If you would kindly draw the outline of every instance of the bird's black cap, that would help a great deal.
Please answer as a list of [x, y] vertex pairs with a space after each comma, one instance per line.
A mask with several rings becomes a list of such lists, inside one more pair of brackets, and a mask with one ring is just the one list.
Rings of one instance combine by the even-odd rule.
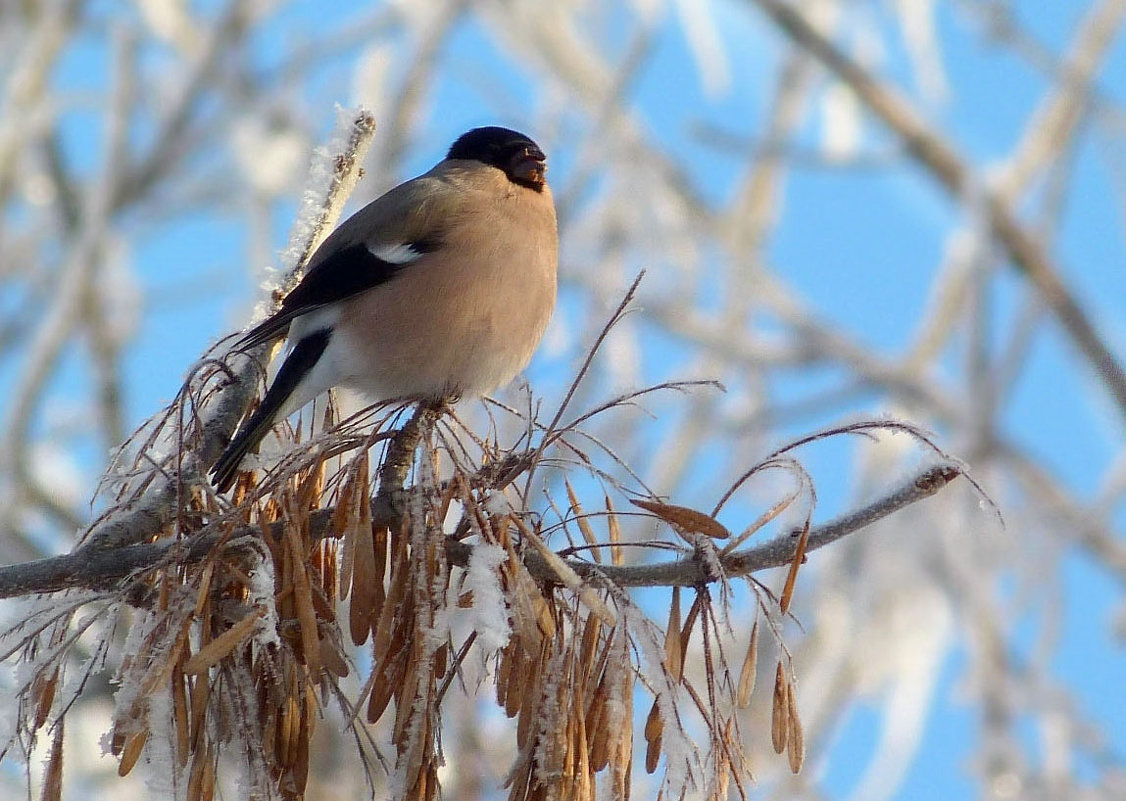
[[502, 170], [513, 182], [540, 192], [545, 182], [546, 157], [537, 144], [525, 134], [498, 126], [488, 126], [471, 130], [460, 136], [453, 144], [447, 154], [447, 159], [466, 160], [475, 160]]

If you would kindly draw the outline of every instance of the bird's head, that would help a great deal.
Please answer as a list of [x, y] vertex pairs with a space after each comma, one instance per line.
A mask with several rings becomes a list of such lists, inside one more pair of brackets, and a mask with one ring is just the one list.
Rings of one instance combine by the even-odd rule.
[[478, 161], [501, 170], [512, 182], [540, 192], [546, 183], [546, 156], [536, 143], [524, 134], [502, 127], [490, 126], [471, 130], [459, 137], [452, 145], [447, 155], [447, 159]]

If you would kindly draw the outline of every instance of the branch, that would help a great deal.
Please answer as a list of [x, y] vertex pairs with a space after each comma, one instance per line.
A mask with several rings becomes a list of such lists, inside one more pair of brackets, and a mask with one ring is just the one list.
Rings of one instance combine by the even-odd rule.
[[406, 424], [396, 432], [388, 448], [379, 472], [379, 491], [373, 502], [373, 519], [378, 521], [393, 509], [395, 518], [403, 512], [401, 501], [404, 495], [404, 485], [418, 445], [440, 416], [446, 402], [419, 404]]
[[[127, 578], [167, 565], [202, 561], [222, 543], [225, 552], [259, 545], [260, 529], [249, 525], [232, 529], [222, 520], [204, 527], [191, 540], [168, 540], [109, 549], [84, 548], [67, 555], [0, 567], [0, 598], [81, 588], [105, 589]], [[804, 551], [808, 553], [858, 531], [906, 507], [937, 493], [964, 472], [958, 463], [946, 461], [924, 469], [887, 494], [860, 509], [812, 528]], [[619, 586], [696, 586], [717, 580], [704, 560], [690, 557], [655, 565], [614, 567], [571, 558], [564, 561], [581, 577], [592, 580], [600, 577]], [[731, 578], [790, 564], [799, 540], [790, 536], [780, 536], [766, 543], [719, 557], [725, 576]], [[313, 511], [308, 523], [313, 538], [332, 538], [340, 535], [331, 529], [334, 508]], [[551, 584], [558, 580], [556, 572], [538, 553], [528, 551], [523, 558], [534, 578]], [[472, 545], [449, 539], [446, 552], [451, 565], [467, 566]], [[377, 525], [392, 525], [397, 516], [390, 502], [377, 498], [373, 505], [373, 522]], [[272, 523], [274, 535], [280, 535], [283, 522]]]
[[1067, 334], [1091, 364], [1112, 395], [1122, 414], [1126, 416], [1126, 373], [1102, 339], [1075, 298], [1060, 279], [1054, 266], [1036, 238], [1017, 220], [1009, 203], [990, 187], [977, 187], [973, 172], [950, 143], [931, 128], [903, 97], [878, 81], [813, 27], [801, 12], [780, 0], [754, 0], [792, 40], [805, 48], [847, 85], [890, 130], [901, 138], [909, 154], [930, 172], [947, 191], [957, 199], [980, 192], [990, 228], [1015, 265], [1034, 286]]
[[[185, 465], [183, 475], [161, 478], [133, 505], [95, 524], [86, 537], [87, 547], [110, 549], [143, 541], [157, 535], [172, 518], [183, 482], [196, 472], [203, 473], [221, 453], [253, 398], [258, 375], [254, 365], [270, 346], [264, 345], [250, 352], [240, 368], [231, 372], [231, 378], [219, 391], [200, 416], [200, 432], [202, 439], [199, 449]], [[375, 120], [366, 110], [359, 110], [350, 121], [346, 139], [335, 153], [320, 153], [320, 159], [331, 159], [330, 176], [312, 220], [298, 219], [287, 254], [293, 259], [287, 282], [296, 280], [311, 254], [336, 223], [360, 175], [364, 156], [375, 130]], [[314, 182], [319, 178], [314, 168]]]

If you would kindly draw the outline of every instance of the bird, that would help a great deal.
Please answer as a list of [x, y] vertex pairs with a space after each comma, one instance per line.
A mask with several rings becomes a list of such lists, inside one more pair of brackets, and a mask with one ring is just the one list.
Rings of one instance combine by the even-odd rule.
[[546, 178], [547, 159], [540, 147], [525, 134], [500, 126], [470, 129], [455, 140], [442, 160], [426, 173], [398, 185], [359, 210], [334, 230], [312, 254], [304, 275], [273, 314], [247, 331], [231, 349], [245, 350], [287, 334], [287, 354], [256, 411], [241, 426], [210, 471], [215, 488], [223, 493], [233, 485], [244, 457], [259, 445], [272, 426], [332, 387], [353, 388], [374, 402], [397, 400], [440, 402], [481, 396], [511, 381], [529, 362], [553, 314], [557, 290], [558, 234], [555, 206]]

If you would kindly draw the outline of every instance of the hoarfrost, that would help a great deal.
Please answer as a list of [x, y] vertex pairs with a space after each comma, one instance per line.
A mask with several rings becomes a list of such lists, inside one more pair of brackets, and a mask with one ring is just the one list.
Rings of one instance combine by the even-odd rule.
[[[307, 181], [286, 248], [280, 253], [281, 275], [287, 275], [295, 269], [306, 250], [313, 252], [328, 232], [318, 230], [327, 198], [336, 173], [335, 154], [347, 152], [357, 111], [337, 105], [336, 110], [336, 124], [333, 136], [327, 143], [313, 150]], [[265, 316], [271, 292], [276, 286], [276, 278], [268, 278], [263, 287], [265, 298], [260, 305], [260, 316]]]
[[619, 606], [622, 620], [628, 630], [634, 633], [634, 641], [639, 647], [649, 668], [648, 678], [656, 694], [655, 699], [664, 725], [662, 747], [666, 760], [665, 784], [670, 798], [680, 797], [696, 786], [695, 775], [703, 773], [698, 747], [684, 734], [676, 708], [677, 688], [663, 668], [663, 633], [654, 628], [654, 624], [632, 605], [623, 603]]
[[145, 784], [152, 798], [169, 799], [186, 798], [187, 783], [179, 780], [182, 776], [174, 753], [175, 731], [173, 724], [173, 704], [169, 683], [162, 683], [146, 696], [149, 708], [148, 721], [149, 735], [144, 746], [145, 774]]
[[260, 649], [265, 646], [276, 646], [280, 644], [278, 636], [278, 620], [275, 602], [275, 581], [273, 560], [259, 553], [257, 564], [250, 572], [251, 583], [248, 594], [248, 601], [251, 605], [265, 610], [265, 614], [259, 619], [255, 634], [251, 639], [253, 658], [257, 660]]
[[508, 558], [505, 550], [498, 545], [480, 542], [472, 548], [467, 571], [466, 587], [473, 593], [473, 604], [471, 614], [471, 623], [486, 654], [500, 649], [506, 646], [511, 635], [509, 613], [500, 584], [498, 566]]

